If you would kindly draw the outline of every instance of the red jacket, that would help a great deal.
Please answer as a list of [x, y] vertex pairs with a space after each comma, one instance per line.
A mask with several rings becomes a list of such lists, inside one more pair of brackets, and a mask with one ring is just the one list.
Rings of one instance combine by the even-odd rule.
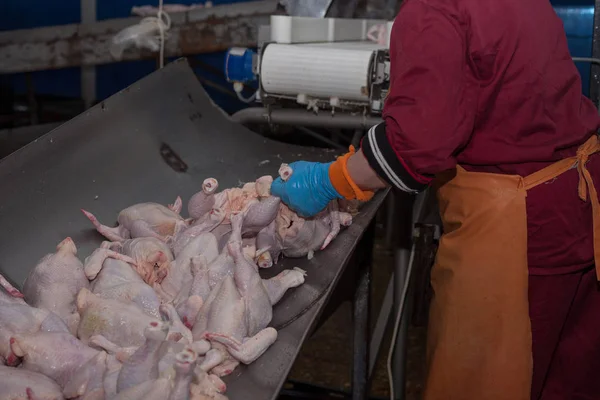
[[[600, 128], [600, 118], [594, 104], [582, 94], [580, 77], [569, 53], [562, 23], [547, 0], [405, 0], [395, 21], [391, 36], [391, 82], [383, 116], [385, 122], [371, 129], [362, 142], [363, 151], [372, 167], [391, 184], [404, 191], [417, 192], [425, 188], [435, 174], [459, 165], [472, 171], [527, 175], [557, 160], [574, 155], [577, 148]], [[573, 169], [551, 183], [531, 190], [528, 194], [529, 263], [532, 274], [564, 273], [593, 265], [591, 204], [579, 200], [577, 193], [578, 175]], [[587, 167], [600, 188], [600, 157], [593, 156]]]

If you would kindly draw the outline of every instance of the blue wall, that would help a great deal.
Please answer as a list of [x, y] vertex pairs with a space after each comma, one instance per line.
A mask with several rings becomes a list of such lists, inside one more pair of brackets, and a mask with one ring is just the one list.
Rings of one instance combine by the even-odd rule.
[[[0, 0], [0, 30], [8, 30], [32, 28], [43, 26], [77, 23], [80, 21], [80, 0], [43, 1], [39, 0]], [[155, 70], [156, 62], [152, 60], [119, 63], [97, 66], [96, 88], [98, 101], [101, 101], [145, 76]], [[61, 70], [45, 71], [33, 73], [33, 81], [36, 92], [40, 94], [73, 97], [81, 97], [80, 68], [71, 68]], [[128, 17], [133, 6], [150, 5], [158, 5], [158, 1], [152, 0], [97, 0], [97, 20]], [[210, 87], [205, 87], [214, 101], [230, 113], [242, 108], [243, 104], [236, 99]], [[13, 75], [0, 75], [0, 83], [8, 83], [15, 88], [17, 93], [26, 93], [25, 74], [15, 74]], [[222, 71], [225, 53], [215, 53], [194, 57]], [[223, 77], [197, 68], [196, 73], [202, 78], [226, 87], [231, 88]], [[213, 5], [241, 2], [251, 0], [212, 0]], [[203, 0], [179, 0], [166, 2], [182, 4], [202, 3]], [[234, 95], [232, 88], [230, 94]]]
[[[0, 30], [9, 30], [63, 24], [78, 23], [80, 16], [80, 0], [61, 0], [57, 1], [37, 0], [0, 0]], [[591, 55], [593, 21], [593, 0], [581, 1], [556, 0], [552, 2], [559, 16], [564, 22], [570, 49], [572, 55], [583, 57]], [[138, 80], [155, 69], [155, 61], [139, 61], [107, 65], [97, 66], [97, 90], [98, 100], [102, 100]], [[79, 68], [61, 70], [37, 72], [33, 74], [35, 88], [37, 93], [73, 97], [79, 97], [81, 92], [80, 75]], [[136, 5], [154, 4], [149, 0], [97, 0], [97, 19], [129, 17], [131, 8]], [[240, 102], [210, 87], [205, 87], [216, 103], [231, 113], [244, 105]], [[23, 74], [0, 76], [0, 83], [9, 82], [20, 94], [25, 92], [25, 80]], [[216, 53], [196, 57], [201, 61], [218, 69], [222, 69], [224, 53]], [[197, 69], [198, 76], [227, 87], [232, 87], [221, 76]], [[588, 94], [590, 67], [585, 63], [577, 63], [581, 74], [584, 93]], [[215, 5], [250, 0], [212, 0]], [[176, 0], [177, 3], [185, 4], [198, 3], [194, 0]]]
[[[566, 4], [556, 4], [560, 2], [554, 2], [554, 7], [558, 16], [562, 19], [567, 36], [569, 48], [572, 56], [577, 57], [591, 57], [593, 27], [594, 11], [593, 1], [581, 2], [571, 2], [561, 1]], [[578, 62], [577, 66], [582, 77], [582, 84], [584, 93], [588, 96], [590, 81], [590, 64]]]

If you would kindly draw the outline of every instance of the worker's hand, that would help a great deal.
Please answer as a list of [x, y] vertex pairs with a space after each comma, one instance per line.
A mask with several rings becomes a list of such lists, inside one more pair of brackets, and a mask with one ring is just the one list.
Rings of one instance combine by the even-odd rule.
[[329, 176], [329, 169], [332, 163], [321, 163], [313, 162], [300, 161], [289, 164], [289, 167], [293, 170], [291, 176], [285, 181], [278, 177], [272, 184], [271, 189], [271, 194], [275, 196], [280, 197], [283, 202], [302, 217], [309, 217], [313, 216], [326, 208], [331, 201], [342, 197], [333, 186]]

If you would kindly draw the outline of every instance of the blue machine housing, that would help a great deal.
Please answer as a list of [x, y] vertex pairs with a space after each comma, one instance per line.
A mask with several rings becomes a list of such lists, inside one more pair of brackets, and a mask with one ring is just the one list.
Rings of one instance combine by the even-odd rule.
[[254, 70], [254, 65], [257, 54], [253, 50], [246, 48], [239, 48], [232, 48], [226, 53], [224, 65], [225, 76], [228, 82], [236, 82], [247, 83], [255, 81], [257, 77]]

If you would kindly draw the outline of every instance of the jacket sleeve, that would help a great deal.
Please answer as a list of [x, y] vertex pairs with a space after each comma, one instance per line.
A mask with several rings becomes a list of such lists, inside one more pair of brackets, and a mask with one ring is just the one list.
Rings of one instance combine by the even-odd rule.
[[406, 0], [394, 22], [391, 34], [390, 53], [391, 68], [390, 75], [390, 86], [383, 113], [383, 122], [371, 128], [362, 141], [361, 148], [369, 163], [382, 179], [401, 190], [416, 193], [426, 188], [435, 174], [456, 167], [456, 153], [468, 142], [473, 130], [477, 99], [473, 84], [467, 72], [467, 51], [464, 37], [457, 19], [426, 4], [424, 0]]

